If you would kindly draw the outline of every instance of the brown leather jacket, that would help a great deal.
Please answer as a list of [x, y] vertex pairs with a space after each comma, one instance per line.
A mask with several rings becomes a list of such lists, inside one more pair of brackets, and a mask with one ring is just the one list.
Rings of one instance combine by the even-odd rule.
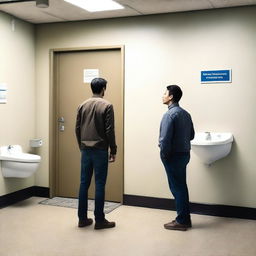
[[113, 105], [106, 100], [102, 98], [98, 97], [92, 97], [81, 104], [78, 108], [77, 113], [76, 126], [75, 130], [78, 144], [81, 150], [90, 147], [107, 150], [110, 146], [110, 154], [116, 154], [117, 148], [115, 140], [114, 119], [114, 114]]

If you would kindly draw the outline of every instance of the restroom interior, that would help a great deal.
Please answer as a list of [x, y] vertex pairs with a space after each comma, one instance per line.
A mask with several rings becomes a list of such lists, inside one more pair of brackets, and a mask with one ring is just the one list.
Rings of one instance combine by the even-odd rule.
[[[18, 144], [22, 146], [26, 152], [33, 152], [41, 156], [42, 160], [39, 169], [34, 176], [26, 179], [5, 179], [0, 174], [0, 197], [23, 189], [35, 186], [50, 189], [50, 161], [51, 139], [49, 133], [51, 109], [50, 100], [51, 95], [49, 50], [53, 49], [123, 45], [125, 57], [124, 64], [124, 195], [158, 198], [171, 198], [164, 171], [159, 158], [158, 141], [159, 124], [166, 107], [162, 105], [161, 98], [168, 83], [181, 85], [184, 95], [179, 104], [191, 113], [196, 131], [229, 132], [234, 136], [231, 152], [228, 156], [209, 166], [204, 165], [191, 151], [191, 160], [188, 166], [187, 178], [191, 202], [205, 204], [256, 208], [255, 136], [256, 124], [254, 111], [255, 107], [256, 79], [254, 72], [256, 61], [256, 6], [230, 8], [120, 18], [35, 25], [15, 18], [15, 30], [12, 25], [13, 16], [0, 12], [1, 45], [0, 82], [7, 83], [7, 104], [0, 104], [1, 123], [0, 128], [0, 145]], [[200, 70], [232, 68], [232, 83], [200, 84]], [[32, 150], [28, 144], [31, 138], [42, 138], [43, 146]]]

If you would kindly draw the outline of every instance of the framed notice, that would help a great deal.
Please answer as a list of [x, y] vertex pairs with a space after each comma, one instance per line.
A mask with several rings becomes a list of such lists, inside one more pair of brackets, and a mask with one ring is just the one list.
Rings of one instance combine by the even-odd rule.
[[0, 104], [4, 104], [7, 103], [7, 84], [5, 83], [0, 83]]
[[217, 70], [201, 71], [201, 83], [231, 83], [232, 81], [231, 72], [232, 74], [231, 69], [227, 69], [223, 70]]

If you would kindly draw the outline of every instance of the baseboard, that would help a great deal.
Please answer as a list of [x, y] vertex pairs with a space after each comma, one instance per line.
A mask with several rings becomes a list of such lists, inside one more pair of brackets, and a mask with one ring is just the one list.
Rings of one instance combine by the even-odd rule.
[[50, 196], [50, 189], [47, 187], [34, 186], [34, 195], [32, 196], [43, 197], [49, 198]]
[[34, 187], [29, 187], [6, 195], [0, 196], [0, 208], [6, 207], [13, 204], [17, 203], [17, 202], [25, 200], [33, 196], [44, 197], [50, 198], [49, 197], [49, 188], [45, 187], [33, 186]]
[[[241, 207], [237, 206], [220, 205], [206, 204], [194, 203], [190, 203], [191, 213], [197, 214], [214, 216], [223, 217], [237, 218], [246, 219], [256, 220], [256, 208]], [[143, 207], [159, 209], [170, 210], [175, 210], [175, 204], [174, 199], [169, 199], [149, 197], [132, 195], [124, 195], [123, 200], [123, 204], [125, 205]]]
[[[190, 203], [191, 213], [205, 215], [224, 217], [237, 218], [256, 220], [256, 208], [242, 207], [236, 206], [220, 205], [206, 204], [194, 203]], [[133, 195], [123, 195], [123, 204], [125, 205], [143, 207], [158, 209], [169, 210], [175, 210], [175, 204], [174, 199], [169, 199], [149, 197]], [[6, 207], [29, 198], [33, 196], [44, 197], [50, 198], [49, 188], [45, 187], [34, 186], [32, 187], [26, 188], [0, 197], [0, 208]]]

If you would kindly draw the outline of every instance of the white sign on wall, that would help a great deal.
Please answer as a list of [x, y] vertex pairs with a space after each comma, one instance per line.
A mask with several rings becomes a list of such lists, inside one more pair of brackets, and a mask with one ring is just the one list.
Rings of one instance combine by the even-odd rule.
[[91, 83], [91, 82], [94, 78], [98, 78], [99, 76], [99, 69], [84, 69], [84, 80], [83, 78], [84, 83]]
[[7, 103], [7, 84], [5, 83], [0, 83], [0, 104], [4, 104]]

